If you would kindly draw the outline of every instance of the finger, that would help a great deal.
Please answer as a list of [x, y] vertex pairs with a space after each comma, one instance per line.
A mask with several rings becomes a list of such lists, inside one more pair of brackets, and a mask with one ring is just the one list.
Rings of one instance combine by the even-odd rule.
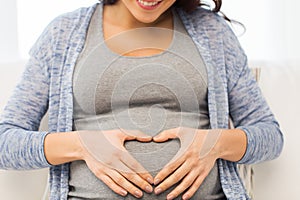
[[165, 130], [160, 133], [154, 137], [153, 136], [153, 141], [158, 142], [164, 142], [170, 139], [174, 139], [177, 138], [178, 132], [178, 128], [173, 128], [175, 129], [171, 129]]
[[128, 169], [126, 173], [124, 172], [118, 172], [120, 173], [128, 180], [133, 183], [137, 186], [143, 190], [148, 193], [151, 193], [153, 190], [152, 186], [146, 181], [137, 174], [136, 173], [132, 171], [131, 172], [129, 168]]
[[207, 175], [201, 174], [203, 175], [198, 176], [194, 182], [190, 187], [186, 193], [185, 191], [185, 193], [182, 197], [183, 200], [187, 200], [191, 198], [192, 198], [192, 197], [199, 188], [201, 184], [202, 184], [204, 180]]
[[111, 169], [106, 167], [106, 166], [99, 164], [101, 165], [95, 165], [93, 160], [91, 163], [90, 160], [86, 160], [86, 163], [89, 168], [93, 173], [96, 177], [103, 181], [106, 185], [116, 193], [122, 196], [126, 196], [127, 195], [127, 191], [119, 185], [108, 176], [106, 172], [107, 171], [111, 170]]
[[125, 197], [126, 196], [128, 192], [124, 189], [118, 185], [108, 176], [103, 174], [103, 175], [98, 176], [98, 178], [104, 182], [108, 187], [116, 193], [120, 195]]
[[143, 142], [150, 142], [152, 140], [152, 136], [148, 135], [143, 132], [139, 130], [133, 130], [129, 132], [134, 135], [136, 140]]
[[185, 157], [183, 156], [184, 157], [180, 157], [176, 160], [167, 164], [155, 177], [154, 180], [154, 184], [156, 185], [158, 184], [167, 177], [171, 174], [174, 173], [175, 170], [185, 162]]
[[106, 171], [106, 174], [116, 183], [121, 187], [123, 188], [131, 194], [137, 198], [141, 198], [143, 196], [143, 192], [135, 186], [123, 176], [118, 172], [116, 170], [110, 169]]
[[166, 190], [175, 184], [180, 181], [189, 173], [191, 169], [191, 165], [186, 162], [185, 162], [173, 173], [166, 179], [160, 184], [155, 188], [155, 194], [159, 194], [164, 191]]
[[167, 195], [167, 200], [173, 199], [177, 197], [193, 184], [198, 177], [199, 177], [199, 173], [195, 170], [193, 170], [185, 176], [181, 183], [172, 191]]
[[140, 177], [148, 182], [148, 183], [153, 184], [153, 178], [149, 172], [131, 155], [128, 152], [123, 154], [122, 155], [120, 159], [124, 164], [125, 165], [132, 171], [138, 174], [139, 174]]
[[146, 134], [139, 130], [132, 130], [120, 129], [125, 135], [125, 140], [137, 140], [143, 142], [150, 142], [152, 140], [152, 136]]

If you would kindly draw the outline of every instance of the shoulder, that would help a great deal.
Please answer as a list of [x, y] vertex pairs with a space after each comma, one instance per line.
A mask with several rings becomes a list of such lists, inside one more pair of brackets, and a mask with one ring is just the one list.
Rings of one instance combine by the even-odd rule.
[[83, 7], [70, 12], [65, 13], [54, 18], [46, 28], [46, 30], [48, 29], [52, 30], [56, 30], [57, 28], [61, 28], [66, 30], [78, 27], [83, 23], [90, 20], [90, 18], [94, 12], [95, 8], [96, 8], [97, 4], [94, 5], [89, 7]]
[[221, 16], [219, 14], [207, 9], [199, 7], [192, 12], [188, 13], [182, 10], [178, 10], [178, 12], [181, 17], [183, 23], [190, 34], [193, 38], [197, 38], [200, 40], [207, 40], [207, 43], [214, 46], [217, 45], [220, 49], [219, 45], [223, 43], [227, 43], [228, 44], [232, 43], [237, 44], [237, 39], [228, 22]]
[[72, 34], [84, 34], [89, 24], [92, 15], [94, 11], [98, 4], [88, 7], [83, 7], [78, 9], [71, 12], [65, 13], [56, 17], [48, 24], [39, 37], [31, 49], [30, 52], [31, 55], [38, 55], [42, 52], [47, 53], [51, 50], [53, 45], [61, 44], [60, 40], [61, 41], [66, 41], [70, 40]]
[[219, 32], [223, 31], [228, 28], [228, 25], [224, 18], [217, 13], [211, 11], [202, 7], [198, 7], [197, 9], [192, 12], [188, 13], [181, 11], [181, 15], [185, 16], [183, 18], [189, 22], [193, 27], [195, 30], [204, 31], [202, 30], [214, 32]]

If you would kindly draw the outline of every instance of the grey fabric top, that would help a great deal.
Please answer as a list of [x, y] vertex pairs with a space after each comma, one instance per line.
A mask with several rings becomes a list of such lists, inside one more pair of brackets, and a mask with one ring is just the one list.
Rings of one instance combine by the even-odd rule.
[[[102, 14], [98, 8], [93, 16], [89, 28], [85, 47], [76, 64], [73, 81], [74, 93], [74, 130], [104, 130], [120, 128], [131, 129], [138, 129], [153, 136], [164, 130], [180, 126], [185, 126], [195, 128], [209, 128], [207, 97], [207, 74], [201, 57], [192, 41], [188, 36], [177, 14], [173, 11], [174, 21], [174, 30], [172, 42], [168, 49], [160, 54], [144, 57], [129, 57], [121, 56], [111, 51], [103, 41], [102, 24], [98, 20]], [[71, 163], [69, 184], [70, 188], [68, 199], [122, 199], [93, 175], [82, 160]], [[141, 143], [136, 141], [126, 142], [126, 149], [154, 176], [176, 153], [180, 147], [178, 140], [174, 140], [163, 143]], [[195, 195], [194, 199], [220, 199], [224, 198], [220, 183], [217, 165], [216, 165]], [[144, 194], [143, 199], [165, 199], [168, 191], [160, 195]], [[129, 194], [125, 199], [136, 199]], [[101, 55], [101, 59], [96, 55]]]

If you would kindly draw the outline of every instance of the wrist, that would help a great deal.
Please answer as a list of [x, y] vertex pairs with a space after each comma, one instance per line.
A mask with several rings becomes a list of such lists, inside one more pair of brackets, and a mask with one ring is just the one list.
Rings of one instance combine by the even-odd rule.
[[223, 129], [220, 133], [219, 139], [218, 140], [215, 146], [215, 149], [219, 158], [230, 161], [235, 162], [239, 161], [243, 156], [245, 154], [247, 146], [247, 139], [246, 135], [244, 131], [239, 129]]
[[76, 160], [84, 160], [85, 155], [85, 151], [80, 139], [80, 137], [78, 133], [78, 131], [75, 131], [70, 133], [72, 136], [71, 135], [71, 139], [73, 142], [73, 153], [70, 153], [70, 157], [72, 157]]
[[220, 134], [218, 139], [216, 143], [214, 148], [217, 155], [217, 158], [221, 158], [223, 159], [228, 153], [228, 152], [225, 146], [227, 145], [224, 144], [226, 140], [224, 134], [223, 130], [220, 130]]
[[84, 156], [83, 146], [82, 145], [80, 141], [80, 139], [77, 133], [78, 132], [65, 132], [63, 133], [56, 133], [48, 134], [45, 139], [44, 149], [45, 155], [46, 158], [49, 163], [53, 165], [57, 165], [78, 160], [82, 160]]

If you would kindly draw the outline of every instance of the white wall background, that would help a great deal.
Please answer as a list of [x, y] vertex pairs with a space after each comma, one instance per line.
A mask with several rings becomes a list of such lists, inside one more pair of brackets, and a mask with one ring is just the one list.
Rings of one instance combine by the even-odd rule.
[[[237, 0], [232, 0], [228, 1], [223, 1], [223, 10], [230, 18], [235, 19], [243, 23], [247, 27], [247, 32], [239, 38], [240, 40], [250, 59], [250, 60], [279, 61], [296, 61], [300, 59], [296, 48], [300, 45], [300, 40], [298, 36], [300, 33], [300, 23], [297, 23], [297, 17], [299, 20], [300, 15], [297, 11], [300, 6], [300, 1], [296, 0], [266, 0], [262, 1], [258, 0], [245, 1]], [[54, 17], [62, 13], [73, 10], [81, 6], [88, 6], [98, 1], [96, 0], [45, 0], [41, 1], [37, 0], [0, 0], [0, 22], [1, 26], [0, 39], [1, 44], [0, 49], [0, 62], [15, 61], [18, 59], [27, 58], [27, 53], [29, 49], [43, 29]]]
[[[283, 127], [286, 137], [284, 152], [279, 159], [256, 166], [255, 191], [255, 200], [264, 200], [299, 199], [298, 193], [300, 186], [300, 162], [298, 158], [300, 136], [297, 134], [295, 126], [300, 119], [299, 98], [299, 80], [300, 60], [299, 51], [300, 41], [299, 37], [300, 33], [299, 13], [300, 1], [296, 0], [253, 0], [249, 1], [233, 0], [228, 1], [224, 0], [223, 5], [223, 11], [231, 18], [242, 22], [248, 30], [244, 35], [240, 36], [240, 40], [248, 56], [251, 63], [268, 63], [268, 68], [263, 73], [262, 89], [266, 95], [271, 107], [274, 111]], [[56, 16], [64, 12], [73, 10], [80, 6], [92, 5], [96, 0], [0, 0], [0, 114], [6, 102], [23, 69], [28, 50], [46, 25]], [[15, 188], [19, 188], [28, 193], [36, 193], [37, 196], [41, 195], [39, 189], [43, 188], [45, 180], [38, 181], [34, 176], [45, 175], [45, 171], [37, 171], [35, 175], [30, 172], [25, 173], [0, 171], [0, 195], [6, 195], [6, 200], [25, 199], [25, 198], [13, 196]], [[24, 178], [31, 181], [32, 185], [21, 182]], [[288, 116], [295, 116], [291, 120]]]
[[285, 142], [283, 151], [280, 157], [276, 160], [255, 165], [254, 170], [254, 192], [255, 200], [299, 200], [300, 176], [300, 160], [299, 156], [300, 146], [299, 124], [300, 120], [300, 95], [299, 91], [300, 81], [300, 69], [299, 65], [284, 63], [268, 63], [263, 67], [261, 75], [260, 85], [265, 96], [271, 108], [280, 124], [282, 130], [285, 136]]
[[300, 44], [299, 33], [300, 35], [300, 23], [296, 20], [300, 18], [300, 13], [297, 11], [300, 5], [300, 1], [296, 0], [263, 0], [265, 1], [256, 0], [247, 1], [235, 0], [225, 1], [223, 3], [223, 10], [230, 17], [243, 23], [247, 27], [247, 32], [239, 38], [248, 55], [250, 60], [277, 61], [299, 61], [300, 59], [298, 48]]
[[12, 61], [18, 59], [19, 55], [18, 54], [18, 43], [17, 36], [18, 38], [17, 25], [17, 18], [16, 1], [12, 0], [13, 1], [1, 0], [0, 1], [0, 23], [1, 27], [0, 36], [0, 62], [5, 62]]

